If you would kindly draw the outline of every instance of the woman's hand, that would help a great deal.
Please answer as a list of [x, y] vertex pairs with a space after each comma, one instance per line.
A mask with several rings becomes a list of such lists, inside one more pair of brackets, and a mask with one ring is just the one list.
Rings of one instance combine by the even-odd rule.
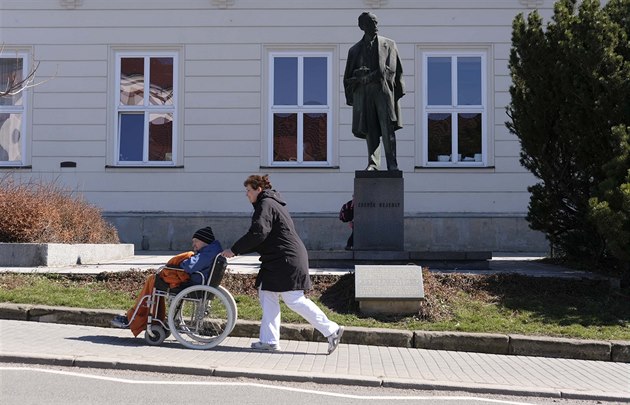
[[227, 258], [231, 258], [235, 256], [231, 249], [224, 249], [220, 254], [225, 257]]

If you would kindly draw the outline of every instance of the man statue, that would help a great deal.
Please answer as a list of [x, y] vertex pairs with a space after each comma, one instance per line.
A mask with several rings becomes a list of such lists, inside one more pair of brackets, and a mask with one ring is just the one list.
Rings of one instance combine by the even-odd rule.
[[358, 19], [358, 26], [364, 33], [363, 38], [349, 49], [344, 76], [344, 86], [347, 105], [353, 106], [352, 131], [357, 138], [366, 139], [368, 151], [368, 165], [366, 170], [378, 170], [380, 163], [380, 143], [382, 139], [388, 170], [398, 170], [396, 155], [396, 147], [395, 130], [402, 128], [399, 100], [404, 94], [404, 84], [402, 76], [402, 68], [396, 44], [393, 40], [377, 35], [377, 16], [368, 12], [363, 12]]

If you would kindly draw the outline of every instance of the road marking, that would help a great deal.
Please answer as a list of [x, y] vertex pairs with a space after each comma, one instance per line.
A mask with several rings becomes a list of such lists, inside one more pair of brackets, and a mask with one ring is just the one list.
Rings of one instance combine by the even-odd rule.
[[[513, 405], [532, 405], [531, 403], [463, 396], [368, 396], [347, 394], [279, 386], [256, 383], [236, 382], [211, 382], [189, 381], [151, 380], [135, 380], [120, 378], [103, 376], [58, 370], [36, 368], [18, 367], [0, 367], [0, 371], [28, 371], [62, 375], [86, 378], [128, 384], [162, 385], [217, 386], [244, 386], [269, 389], [342, 398], [353, 399], [376, 400], [425, 400], [456, 401], [461, 400], [485, 402]], [[127, 371], [125, 370], [116, 370], [119, 371]]]

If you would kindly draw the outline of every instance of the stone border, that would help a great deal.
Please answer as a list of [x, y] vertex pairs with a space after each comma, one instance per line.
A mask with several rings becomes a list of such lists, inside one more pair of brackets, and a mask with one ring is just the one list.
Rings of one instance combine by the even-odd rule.
[[[472, 352], [492, 354], [532, 356], [630, 363], [630, 341], [602, 341], [503, 334], [425, 331], [411, 331], [390, 329], [355, 327], [346, 327], [342, 343], [380, 346]], [[112, 317], [122, 312], [114, 310], [90, 309], [7, 303], [0, 303], [0, 319], [71, 324], [104, 327], [109, 327]], [[310, 325], [300, 324], [284, 324], [281, 329], [281, 338], [286, 340], [309, 341], [325, 341], [324, 337], [314, 331]], [[260, 322], [239, 320], [230, 336], [254, 338], [258, 337]]]
[[30, 243], [0, 243], [0, 266], [12, 267], [67, 266], [82, 264], [99, 264], [108, 261], [122, 259], [134, 256], [134, 244], [82, 244]]

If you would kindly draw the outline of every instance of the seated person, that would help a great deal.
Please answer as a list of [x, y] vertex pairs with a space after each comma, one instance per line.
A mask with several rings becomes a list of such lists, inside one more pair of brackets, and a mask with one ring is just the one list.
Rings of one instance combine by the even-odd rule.
[[[212, 228], [208, 226], [196, 231], [192, 238], [192, 251], [179, 254], [170, 259], [165, 265], [168, 267], [181, 269], [185, 272], [164, 269], [158, 273], [147, 278], [144, 287], [139, 294], [133, 307], [129, 309], [125, 315], [118, 315], [111, 322], [112, 326], [122, 328], [130, 328], [135, 337], [145, 329], [149, 310], [149, 300], [142, 298], [147, 295], [151, 295], [156, 283], [160, 286], [173, 288], [178, 287], [185, 287], [206, 282], [216, 257], [222, 250], [221, 244], [214, 237]], [[160, 319], [165, 320], [165, 302], [160, 298], [157, 315]], [[195, 272], [203, 273], [203, 279], [200, 274]], [[133, 317], [137, 307], [137, 314]]]

